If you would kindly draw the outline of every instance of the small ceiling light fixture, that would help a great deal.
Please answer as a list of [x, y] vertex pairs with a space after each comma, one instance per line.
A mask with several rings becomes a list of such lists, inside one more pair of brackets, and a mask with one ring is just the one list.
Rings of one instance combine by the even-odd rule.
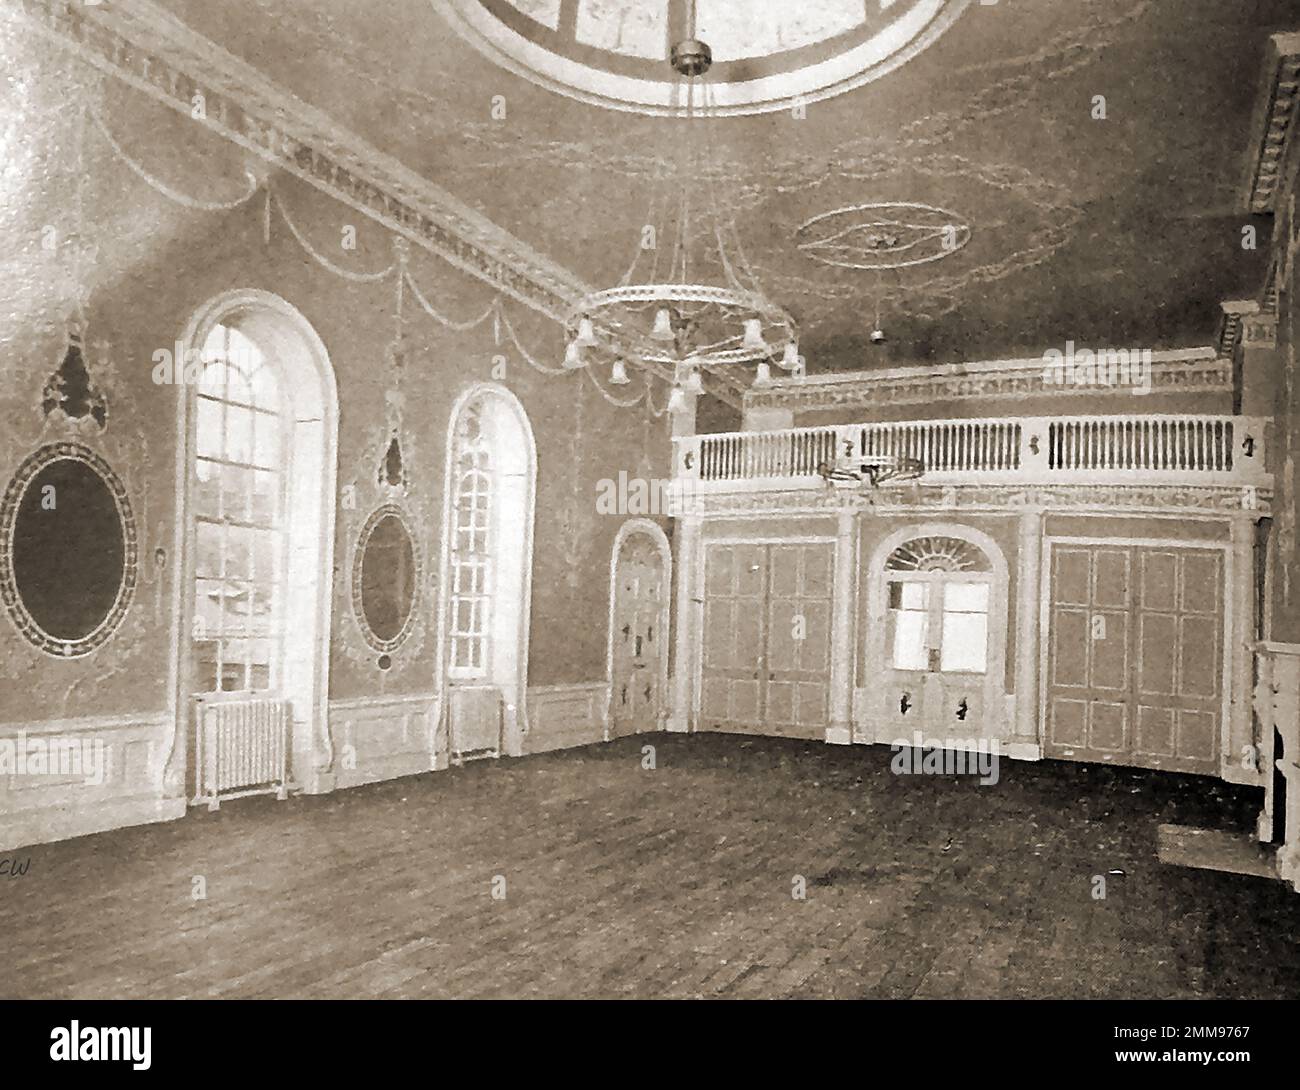
[[630, 381], [627, 373], [625, 361], [620, 358], [614, 360], [611, 370], [610, 381], [612, 385], [627, 385]]
[[588, 348], [595, 347], [598, 343], [596, 338], [592, 321], [589, 316], [584, 316], [579, 320], [578, 330], [575, 342], [580, 348]]

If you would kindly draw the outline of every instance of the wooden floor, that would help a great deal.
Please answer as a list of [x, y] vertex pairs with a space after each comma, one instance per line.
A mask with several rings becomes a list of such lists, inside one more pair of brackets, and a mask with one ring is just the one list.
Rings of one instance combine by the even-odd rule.
[[[565, 753], [496, 762], [309, 799], [249, 800], [170, 824], [120, 831], [15, 853], [31, 865], [21, 878], [0, 877], [0, 922], [7, 948], [0, 992], [9, 997], [349, 997], [658, 996], [1087, 997], [1300, 996], [1300, 897], [1278, 882], [1161, 865], [1154, 852], [1160, 823], [1246, 828], [1260, 796], [1209, 780], [1059, 763], [1003, 764], [1000, 784], [890, 773], [890, 750], [714, 735], [655, 735]], [[1093, 876], [1110, 872], [1105, 900], [1093, 900]], [[656, 746], [657, 770], [641, 769], [643, 744]], [[806, 900], [791, 897], [796, 874], [807, 879]], [[505, 877], [505, 900], [492, 899], [493, 876]], [[192, 900], [196, 877], [205, 880], [207, 900]]]

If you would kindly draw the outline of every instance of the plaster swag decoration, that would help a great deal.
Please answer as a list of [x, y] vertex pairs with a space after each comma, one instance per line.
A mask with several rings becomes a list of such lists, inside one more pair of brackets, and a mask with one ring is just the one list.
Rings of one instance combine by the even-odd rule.
[[[164, 655], [168, 632], [151, 623], [152, 616], [132, 607], [141, 578], [140, 552], [152, 551], [151, 577], [160, 582], [167, 580], [169, 537], [158, 537], [150, 551], [139, 529], [151, 524], [148, 495], [143, 485], [149, 454], [141, 413], [117, 367], [91, 300], [100, 256], [88, 210], [96, 206], [91, 189], [98, 165], [85, 144], [89, 115], [83, 110], [67, 114], [59, 145], [73, 149], [67, 169], [69, 222], [56, 225], [58, 269], [52, 284], [56, 317], [13, 355], [15, 382], [32, 393], [14, 398], [0, 413], [0, 482], [6, 495], [3, 543], [3, 596], [10, 625], [0, 623], [0, 678], [15, 682], [52, 656], [66, 663], [62, 688], [40, 694], [54, 715], [76, 713], [78, 699], [89, 701], [111, 691], [113, 676], [138, 668], [139, 660]], [[87, 519], [93, 510], [99, 530], [121, 546], [103, 551], [114, 561], [97, 574], [75, 559], [64, 574], [51, 566], [47, 579], [71, 588], [84, 578], [85, 617], [60, 624], [52, 601], [24, 600], [22, 568], [35, 562], [22, 554], [25, 522], [32, 518], [33, 505], [47, 512], [52, 532], [74, 534], [81, 524], [74, 520], [61, 530], [55, 522], [68, 514], [68, 504], [84, 504]]]
[[431, 524], [428, 504], [415, 492], [420, 480], [413, 478], [411, 467], [420, 464], [404, 424], [405, 397], [402, 383], [413, 352], [405, 330], [404, 305], [408, 248], [401, 238], [395, 243], [397, 275], [393, 337], [385, 354], [390, 380], [384, 392], [384, 423], [374, 430], [361, 455], [355, 480], [345, 487], [343, 509], [352, 562], [338, 567], [338, 598], [348, 601], [346, 634], [340, 645], [349, 661], [370, 671], [377, 668], [385, 680], [409, 668], [420, 656], [427, 630], [425, 603], [437, 600], [425, 583], [432, 573], [422, 543]]

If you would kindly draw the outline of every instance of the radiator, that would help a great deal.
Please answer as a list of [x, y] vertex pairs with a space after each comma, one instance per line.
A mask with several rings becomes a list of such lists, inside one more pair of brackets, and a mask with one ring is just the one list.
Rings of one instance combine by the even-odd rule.
[[453, 686], [450, 691], [449, 717], [450, 757], [455, 763], [471, 757], [499, 756], [502, 724], [501, 694], [496, 688], [474, 688]]
[[290, 702], [279, 699], [249, 699], [230, 701], [199, 701], [196, 706], [196, 803], [207, 802], [210, 810], [217, 810], [221, 801], [250, 795], [275, 793], [281, 799], [287, 798], [289, 737], [292, 718]]

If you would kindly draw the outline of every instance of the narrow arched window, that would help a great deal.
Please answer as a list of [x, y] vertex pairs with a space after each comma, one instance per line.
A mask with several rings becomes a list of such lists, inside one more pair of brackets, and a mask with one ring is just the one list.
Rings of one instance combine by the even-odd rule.
[[489, 636], [492, 622], [491, 611], [494, 580], [493, 557], [494, 454], [491, 448], [491, 436], [482, 401], [475, 401], [464, 407], [456, 424], [453, 481], [454, 490], [450, 552], [451, 599], [450, 604], [450, 669], [453, 677], [480, 678], [487, 674], [490, 660]]
[[285, 644], [286, 496], [285, 466], [288, 462], [292, 425], [274, 368], [258, 345], [229, 324], [214, 325], [203, 347], [203, 371], [196, 391], [192, 507], [195, 564], [192, 637], [194, 693], [265, 692], [281, 685]]

